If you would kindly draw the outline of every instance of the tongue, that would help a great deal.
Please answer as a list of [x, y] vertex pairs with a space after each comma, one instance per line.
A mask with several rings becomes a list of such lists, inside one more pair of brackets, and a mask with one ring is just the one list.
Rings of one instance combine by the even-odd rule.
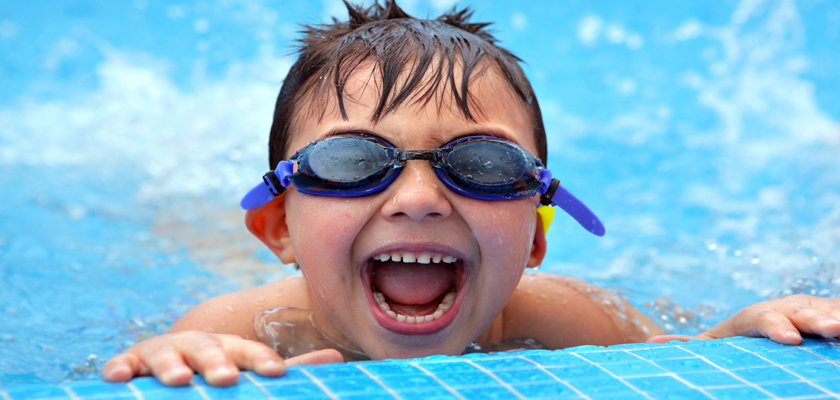
[[397, 262], [375, 262], [373, 273], [373, 282], [377, 290], [381, 292], [391, 301], [408, 305], [418, 305], [430, 303], [445, 294], [454, 284], [455, 272], [452, 265], [432, 264], [409, 264]]

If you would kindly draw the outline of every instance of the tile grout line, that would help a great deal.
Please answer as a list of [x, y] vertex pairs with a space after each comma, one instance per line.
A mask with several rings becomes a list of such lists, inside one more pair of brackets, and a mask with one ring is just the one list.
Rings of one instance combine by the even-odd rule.
[[[622, 378], [598, 364], [582, 356], [576, 352], [570, 352], [579, 358], [585, 361], [591, 365], [593, 365], [602, 370], [613, 377], [621, 382], [627, 387], [649, 399], [653, 400], [653, 397], [645, 391], [642, 390], [630, 384]], [[626, 353], [632, 355], [640, 360], [644, 360], [644, 359], [623, 349], [606, 351], [618, 351]]]
[[582, 392], [577, 388], [572, 385], [567, 381], [559, 377], [553, 373], [547, 370], [545, 366], [535, 361], [520, 355], [517, 355], [518, 358], [521, 358], [533, 364], [540, 370], [545, 373], [549, 375], [558, 382], [564, 384], [577, 394], [583, 398], [591, 400], [591, 397], [586, 394]]
[[0, 390], [0, 398], [2, 398], [4, 400], [13, 400], [8, 393], [2, 390]]
[[[734, 374], [731, 369], [725, 368], [710, 360], [704, 356], [696, 353], [679, 345], [675, 345], [675, 346], [684, 350], [707, 362], [714, 367], [721, 371], [726, 373], [738, 381], [742, 382], [745, 385], [756, 389], [765, 394], [769, 395], [773, 399], [778, 399], [778, 397], [757, 386], [755, 383], [749, 382], [742, 378]], [[728, 344], [730, 343], [726, 341], [724, 345], [728, 345], [739, 349], [748, 352], [746, 353], [755, 354], [744, 349]], [[704, 390], [703, 389], [703, 393], [707, 394], [715, 398], [718, 396], [713, 396], [709, 393]]]
[[140, 390], [130, 381], [128, 381], [127, 383], [126, 381], [126, 386], [131, 390], [137, 400], [145, 400], [145, 398]]
[[196, 383], [194, 379], [191, 379], [189, 383], [190, 383], [190, 386], [194, 388], [199, 395], [203, 400], [212, 400], [207, 394], [201, 386]]
[[415, 361], [411, 361], [409, 364], [423, 371], [426, 375], [430, 377], [442, 386], [448, 391], [459, 399], [462, 400], [467, 400], [455, 389], [444, 382], [438, 377], [433, 374], [432, 372], [421, 366]]
[[[777, 363], [762, 356], [758, 353], [753, 352], [733, 344], [729, 344], [732, 346], [742, 350], [750, 353], [768, 362], [772, 365], [777, 367], [795, 376], [812, 387], [824, 393], [828, 393], [820, 387], [813, 384], [811, 379], [806, 379], [799, 375], [789, 370], [782, 365], [778, 364]], [[801, 363], [800, 365], [815, 364], [813, 363]], [[794, 347], [802, 348], [798, 346]], [[814, 362], [817, 363], [822, 363], [820, 362]]]
[[391, 388], [386, 384], [382, 382], [380, 378], [364, 368], [359, 364], [354, 364], [355, 367], [360, 370], [368, 376], [388, 392], [394, 398], [399, 400], [403, 400], [403, 398]]
[[469, 365], [471, 365], [477, 368], [498, 382], [510, 392], [516, 396], [521, 399], [527, 399], [508, 383], [503, 381], [497, 376], [489, 370], [477, 364], [468, 358], [464, 358], [465, 362]]
[[334, 400], [339, 400], [339, 397], [328, 388], [326, 386], [322, 381], [305, 369], [302, 368], [298, 370], [312, 380], [310, 381], [321, 389], [324, 394], [325, 394], [330, 398]]
[[275, 398], [268, 392], [266, 388], [253, 377], [250, 372], [244, 370], [243, 375], [251, 382], [265, 395], [268, 400], [275, 400]]
[[72, 400], [81, 400], [81, 399], [70, 387], [62, 385], [59, 385], [68, 395], [71, 399]]

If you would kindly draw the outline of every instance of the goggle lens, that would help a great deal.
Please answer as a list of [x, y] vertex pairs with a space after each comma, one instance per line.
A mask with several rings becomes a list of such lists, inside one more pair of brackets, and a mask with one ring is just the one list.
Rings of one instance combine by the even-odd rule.
[[[415, 151], [398, 149], [375, 137], [363, 135], [332, 136], [311, 143], [299, 151], [288, 161], [281, 162], [274, 171], [264, 174], [264, 183], [255, 187], [242, 199], [241, 206], [246, 209], [259, 207], [284, 191], [286, 187], [293, 184], [301, 193], [339, 197], [356, 197], [377, 193], [388, 187], [396, 178], [407, 161], [413, 159], [430, 161], [439, 179], [452, 190], [462, 195], [483, 200], [517, 199], [542, 194], [542, 204], [560, 206], [589, 231], [600, 236], [604, 234], [604, 227], [598, 219], [586, 206], [564, 189], [538, 159], [514, 143], [493, 137], [479, 136], [458, 139], [438, 149], [426, 151]], [[294, 171], [295, 163], [299, 168]]]

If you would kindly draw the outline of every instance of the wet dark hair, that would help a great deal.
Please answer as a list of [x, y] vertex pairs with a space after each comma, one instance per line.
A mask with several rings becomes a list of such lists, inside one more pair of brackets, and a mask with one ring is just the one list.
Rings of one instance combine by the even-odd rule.
[[[529, 112], [538, 150], [538, 157], [547, 162], [546, 136], [538, 103], [528, 80], [519, 66], [520, 59], [496, 44], [496, 39], [485, 29], [490, 23], [469, 23], [472, 12], [469, 8], [459, 10], [455, 8], [434, 20], [417, 19], [408, 15], [391, 0], [385, 0], [383, 5], [377, 0], [372, 6], [366, 8], [345, 2], [349, 13], [349, 21], [343, 22], [334, 19], [332, 24], [306, 25], [298, 48], [299, 58], [290, 69], [277, 99], [269, 143], [269, 162], [272, 169], [285, 157], [290, 140], [290, 131], [293, 120], [305, 104], [309, 113], [321, 103], [322, 109], [313, 111], [322, 118], [327, 108], [326, 95], [335, 94], [341, 116], [347, 119], [344, 103], [344, 86], [351, 75], [363, 62], [373, 61], [373, 74], [378, 74], [379, 99], [371, 119], [376, 122], [408, 100], [425, 105], [448, 88], [462, 114], [469, 120], [475, 120], [473, 114], [482, 112], [470, 108], [469, 78], [482, 73], [481, 60], [489, 60], [491, 66], [496, 66]], [[456, 82], [456, 68], [461, 68], [461, 82]]]

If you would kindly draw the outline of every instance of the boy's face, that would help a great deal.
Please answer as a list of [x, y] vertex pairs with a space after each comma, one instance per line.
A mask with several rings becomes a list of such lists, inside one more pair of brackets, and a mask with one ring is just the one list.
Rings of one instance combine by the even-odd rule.
[[[518, 282], [525, 267], [539, 265], [545, 251], [543, 233], [538, 231], [535, 210], [536, 198], [498, 201], [477, 200], [454, 193], [437, 178], [429, 161], [410, 160], [394, 183], [378, 194], [349, 198], [304, 195], [290, 186], [285, 195], [285, 220], [294, 261], [298, 262], [309, 286], [316, 318], [327, 320], [372, 359], [417, 357], [433, 354], [459, 354], [498, 316]], [[478, 134], [506, 137], [535, 155], [536, 147], [527, 111], [502, 77], [491, 68], [475, 77], [470, 87], [476, 121], [467, 120], [456, 107], [450, 93], [439, 95], [425, 107], [409, 101], [374, 124], [370, 119], [377, 102], [378, 88], [369, 68], [358, 68], [347, 84], [345, 102], [348, 120], [342, 119], [333, 98], [322, 120], [301, 111], [293, 126], [289, 154], [333, 132], [362, 132], [380, 137], [396, 147], [413, 150], [435, 149], [459, 137]], [[391, 315], [378, 304], [375, 292], [383, 293], [378, 303], [386, 303], [394, 314], [424, 318], [423, 323], [409, 323]], [[427, 322], [423, 316], [436, 314], [449, 292], [455, 293], [451, 307]], [[404, 262], [425, 257], [432, 258], [429, 264]], [[274, 249], [290, 262], [289, 249]], [[384, 263], [378, 257], [384, 253], [391, 257]], [[395, 253], [401, 262], [393, 262]], [[447, 264], [448, 257], [457, 259]]]

